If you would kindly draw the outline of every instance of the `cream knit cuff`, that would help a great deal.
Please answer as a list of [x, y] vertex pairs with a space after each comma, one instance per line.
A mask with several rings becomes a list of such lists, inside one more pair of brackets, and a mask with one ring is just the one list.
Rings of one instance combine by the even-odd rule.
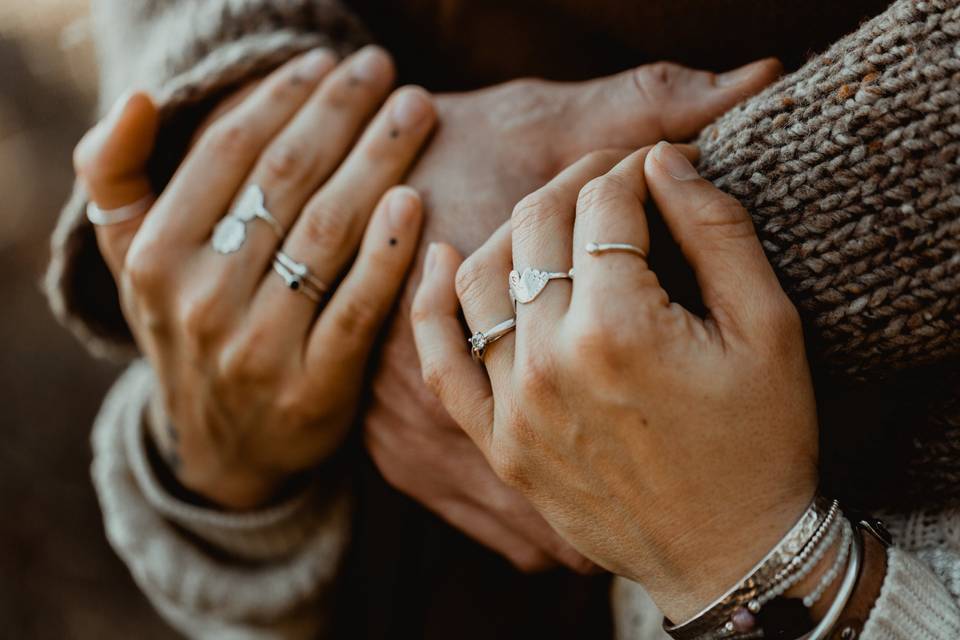
[[146, 501], [161, 515], [220, 550], [240, 560], [267, 561], [288, 556], [299, 548], [321, 526], [324, 515], [319, 503], [331, 493], [313, 483], [281, 503], [265, 509], [235, 513], [197, 506], [183, 501], [172, 495], [157, 476], [148, 456], [147, 447], [148, 428], [146, 416], [156, 419], [160, 410], [148, 394], [143, 398], [136, 399], [145, 403], [137, 428], [127, 428], [123, 434], [123, 445], [131, 471]]
[[888, 550], [888, 570], [879, 597], [864, 626], [861, 640], [957, 640], [960, 636], [960, 608], [943, 583], [924, 562], [911, 553], [892, 547]]
[[[245, 515], [228, 515], [181, 503], [165, 492], [153, 476], [143, 451], [144, 410], [155, 384], [152, 372], [145, 362], [133, 364], [112, 389], [98, 417], [92, 437], [94, 459], [90, 473], [101, 505], [107, 537], [142, 589], [163, 611], [196, 611], [220, 619], [272, 618], [281, 616], [332, 589], [350, 535], [350, 497], [343, 493], [325, 505], [319, 504], [307, 493], [273, 509]], [[208, 550], [210, 544], [218, 547], [212, 555]], [[197, 536], [208, 544], [196, 544]]]

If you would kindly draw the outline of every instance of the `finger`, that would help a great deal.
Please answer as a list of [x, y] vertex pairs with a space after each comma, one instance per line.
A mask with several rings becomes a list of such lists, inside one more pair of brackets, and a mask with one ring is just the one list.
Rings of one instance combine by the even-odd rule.
[[[626, 157], [607, 173], [592, 180], [581, 189], [577, 202], [573, 257], [576, 276], [573, 296], [575, 304], [598, 305], [620, 297], [651, 305], [667, 305], [667, 295], [659, 285], [656, 275], [649, 270], [645, 257], [623, 251], [610, 251], [593, 254], [588, 253], [588, 244], [622, 243], [635, 246], [646, 254], [650, 252], [648, 227], [644, 208], [647, 192], [644, 176], [644, 160], [652, 148], [646, 147]], [[697, 150], [693, 147], [677, 147], [691, 158], [696, 158]], [[623, 308], [629, 310], [636, 309], [632, 305]]]
[[484, 509], [503, 514], [503, 518], [513, 530], [547, 554], [557, 562], [580, 573], [587, 573], [595, 569], [595, 565], [570, 546], [546, 521], [534, 508], [529, 501], [518, 492], [504, 484], [498, 478], [494, 478], [489, 489], [480, 493]]
[[145, 223], [156, 238], [174, 238], [181, 242], [206, 243], [214, 225], [229, 208], [241, 185], [267, 144], [299, 110], [321, 80], [335, 65], [333, 54], [326, 50], [318, 49], [292, 60], [274, 72], [251, 92], [249, 96], [206, 130], [188, 154], [158, 201], [154, 215]]
[[423, 276], [412, 305], [411, 320], [423, 377], [427, 386], [439, 399], [447, 411], [487, 457], [493, 425], [493, 399], [488, 378], [484, 372], [471, 361], [458, 317], [459, 304], [454, 287], [455, 275], [461, 259], [454, 249], [447, 245], [434, 243], [429, 247], [425, 261]]
[[[576, 208], [577, 194], [586, 182], [605, 173], [626, 155], [626, 151], [609, 150], [590, 153], [560, 173], [545, 186], [522, 200], [515, 208], [511, 218], [513, 234], [513, 266], [523, 279], [523, 271], [528, 267], [548, 272], [567, 273], [572, 267], [572, 235]], [[570, 280], [558, 279], [547, 283], [540, 294], [532, 302], [517, 304], [518, 333], [527, 334], [527, 325], [535, 321], [539, 330], [528, 334], [533, 343], [539, 344], [551, 334], [544, 330], [561, 318], [569, 305], [571, 286]]]
[[747, 332], [768, 316], [771, 306], [783, 304], [785, 296], [756, 236], [750, 217], [740, 203], [701, 178], [687, 159], [668, 143], [659, 143], [647, 157], [644, 167], [649, 190], [659, 208], [668, 227], [694, 271], [706, 306], [722, 331], [737, 330]]
[[[370, 118], [382, 104], [391, 88], [395, 73], [391, 58], [379, 47], [369, 46], [349, 57], [326, 76], [303, 106], [267, 145], [241, 190], [241, 194], [255, 184], [265, 195], [265, 205], [283, 229], [290, 230], [308, 201], [340, 164], [357, 141]], [[279, 244], [277, 235], [264, 228], [250, 235], [242, 251], [230, 256], [227, 262], [237, 271], [229, 279], [249, 291], [258, 285]], [[372, 189], [364, 212], [369, 215], [384, 190]], [[410, 136], [405, 136], [396, 147], [410, 143]], [[222, 258], [212, 255], [223, 265]], [[357, 241], [362, 230], [362, 225], [358, 230]]]
[[[410, 265], [416, 253], [422, 220], [422, 202], [417, 192], [409, 187], [397, 187], [387, 193], [378, 206], [365, 235], [358, 258], [317, 321], [308, 341], [305, 354], [307, 369], [327, 376], [331, 371], [343, 372], [363, 367], [376, 335], [403, 285]], [[279, 314], [275, 319], [280, 328], [287, 322], [282, 307], [278, 305]]]
[[646, 65], [606, 78], [598, 79], [579, 89], [575, 108], [571, 115], [573, 123], [581, 120], [580, 114], [589, 114], [589, 121], [601, 122], [602, 131], [575, 127], [567, 143], [573, 149], [595, 148], [599, 139], [605, 144], [638, 147], [648, 145], [660, 140], [683, 141], [695, 136], [700, 130], [747, 97], [756, 93], [779, 77], [783, 66], [775, 59], [764, 59], [719, 75], [670, 63], [659, 63]]
[[500, 518], [483, 508], [466, 502], [459, 502], [443, 507], [439, 513], [446, 521], [478, 542], [500, 554], [519, 570], [526, 573], [533, 573], [549, 569], [555, 566], [558, 560], [534, 541], [529, 540]]
[[[130, 94], [119, 100], [105, 119], [91, 130], [79, 143], [74, 153], [75, 170], [91, 201], [104, 210], [112, 210], [140, 202], [151, 195], [151, 187], [146, 169], [147, 162], [153, 149], [159, 124], [158, 110], [148, 95], [139, 92]], [[131, 240], [142, 222], [141, 216], [115, 224], [94, 226], [100, 251], [112, 272], [117, 277]]]
[[[313, 275], [328, 286], [334, 283], [353, 256], [371, 213], [384, 192], [399, 181], [409, 168], [433, 125], [435, 114], [429, 95], [420, 88], [409, 87], [397, 91], [380, 112], [339, 169], [310, 201], [285, 241], [282, 251], [296, 261], [305, 264]], [[289, 325], [294, 333], [309, 326], [315, 313], [315, 306], [304, 303], [302, 296], [293, 299], [284, 291], [279, 280], [271, 277], [263, 284], [268, 293], [265, 299], [284, 306]]]
[[[515, 315], [508, 291], [508, 279], [512, 262], [511, 222], [507, 221], [473, 254], [458, 269], [456, 279], [456, 290], [464, 316], [471, 333], [486, 332]], [[513, 364], [514, 332], [512, 331], [485, 348], [483, 361], [488, 371], [494, 390], [505, 379]]]

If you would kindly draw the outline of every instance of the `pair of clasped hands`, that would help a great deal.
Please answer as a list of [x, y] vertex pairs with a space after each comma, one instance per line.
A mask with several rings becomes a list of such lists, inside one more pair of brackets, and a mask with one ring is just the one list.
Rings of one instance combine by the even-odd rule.
[[[818, 454], [815, 405], [798, 315], [780, 287], [742, 206], [697, 175], [694, 149], [658, 140], [685, 140], [780, 73], [776, 61], [762, 61], [719, 76], [670, 64], [649, 65], [603, 79], [569, 85], [526, 79], [471, 93], [433, 97], [415, 86], [392, 90], [394, 71], [388, 54], [369, 46], [340, 61], [326, 50], [309, 51], [225, 99], [205, 121], [175, 175], [141, 218], [95, 229], [102, 254], [116, 280], [125, 316], [158, 381], [157, 396], [170, 425], [150, 425], [153, 438], [182, 485], [226, 510], [247, 510], [268, 504], [289, 478], [332, 457], [362, 412], [367, 448], [387, 480], [526, 571], [559, 563], [584, 571], [595, 565], [642, 583], [672, 620], [683, 620], [734, 583], [786, 532], [816, 491]], [[79, 179], [101, 209], [116, 209], [151, 195], [145, 168], [159, 128], [158, 111], [148, 95], [132, 93], [80, 141], [74, 157]], [[701, 319], [671, 301], [642, 256], [624, 252], [589, 255], [589, 242], [621, 242], [652, 252], [643, 204], [654, 201], [697, 278], [708, 314]], [[551, 281], [536, 301], [516, 307], [516, 330], [488, 347], [483, 365], [471, 359], [466, 337], [515, 315], [506, 284], [511, 268], [575, 272], [575, 279]], [[287, 232], [281, 241], [266, 224], [252, 222], [243, 248], [225, 256], [211, 249], [211, 232], [250, 185], [260, 186], [270, 213]], [[289, 289], [270, 265], [279, 247], [334, 289], [320, 305]], [[384, 330], [387, 336], [375, 376], [371, 406], [359, 406], [373, 345]]]

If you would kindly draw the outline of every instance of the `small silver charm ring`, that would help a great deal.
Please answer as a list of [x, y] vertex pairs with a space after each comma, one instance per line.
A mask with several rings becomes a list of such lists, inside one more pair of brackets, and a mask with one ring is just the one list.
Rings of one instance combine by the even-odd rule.
[[487, 331], [474, 333], [468, 341], [471, 349], [471, 355], [475, 362], [482, 363], [487, 347], [515, 329], [516, 325], [516, 318], [510, 318], [496, 325]]
[[631, 253], [640, 257], [646, 261], [647, 256], [646, 252], [641, 248], [635, 245], [627, 243], [604, 243], [590, 242], [585, 246], [585, 250], [589, 255], [597, 256], [603, 253], [612, 252], [622, 252]]
[[285, 232], [282, 226], [266, 208], [264, 193], [258, 185], [250, 185], [243, 193], [229, 213], [221, 219], [215, 228], [211, 240], [211, 244], [216, 252], [225, 255], [238, 251], [246, 241], [248, 223], [258, 219], [267, 223], [278, 239], [283, 239]]
[[519, 304], [528, 304], [537, 298], [542, 292], [550, 281], [560, 279], [574, 279], [574, 269], [564, 272], [550, 272], [537, 269], [527, 268], [523, 272], [511, 271], [508, 279], [510, 296], [515, 308]]

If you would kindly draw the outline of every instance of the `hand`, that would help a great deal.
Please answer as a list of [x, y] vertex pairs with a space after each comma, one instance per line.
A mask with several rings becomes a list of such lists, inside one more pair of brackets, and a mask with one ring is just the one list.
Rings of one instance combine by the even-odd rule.
[[[437, 97], [441, 126], [408, 181], [422, 193], [429, 212], [424, 232], [424, 240], [445, 240], [466, 253], [477, 247], [507, 218], [515, 203], [588, 151], [607, 146], [638, 148], [664, 138], [682, 140], [694, 136], [705, 125], [776, 78], [781, 68], [775, 60], [765, 60], [721, 76], [668, 64], [649, 65], [608, 78], [572, 85], [525, 79], [473, 93]], [[387, 480], [456, 526], [528, 571], [541, 569], [559, 562], [582, 570], [586, 564], [540, 518], [521, 495], [498, 480], [480, 454], [423, 385], [407, 313], [420, 275], [413, 273], [392, 326], [375, 379], [373, 405], [366, 415], [365, 428], [368, 449]]]
[[[124, 313], [140, 347], [157, 374], [169, 425], [150, 424], [155, 438], [182, 485], [228, 508], [251, 508], [268, 500], [292, 475], [317, 465], [338, 448], [355, 416], [367, 357], [380, 325], [390, 309], [418, 244], [422, 205], [414, 189], [394, 187], [408, 169], [435, 122], [430, 96], [415, 87], [397, 90], [375, 116], [394, 82], [392, 63], [383, 52], [369, 47], [337, 66], [332, 54], [318, 50], [288, 63], [249, 92], [200, 136], [169, 185], [142, 218], [96, 229], [99, 246], [118, 283]], [[149, 192], [144, 166], [157, 130], [157, 112], [148, 97], [136, 94], [82, 141], [76, 153], [76, 169], [94, 201], [106, 210], [131, 203]], [[250, 184], [261, 187], [270, 213], [288, 234], [281, 241], [266, 222], [256, 218], [245, 224], [246, 240], [236, 252], [223, 255], [210, 248], [211, 231]], [[272, 267], [274, 252], [282, 247], [283, 253], [305, 264], [322, 283], [341, 283], [319, 314], [316, 302], [289, 287]]]
[[[670, 620], [684, 621], [731, 586], [781, 538], [808, 505], [817, 485], [817, 430], [815, 405], [798, 316], [765, 258], [746, 211], [737, 202], [698, 177], [692, 165], [670, 145], [662, 142], [653, 152], [638, 151], [610, 168], [622, 154], [601, 153], [588, 156], [516, 206], [512, 220], [462, 265], [456, 252], [445, 244], [432, 247], [411, 315], [425, 379], [450, 413], [477, 444], [499, 476], [528, 497], [553, 527], [583, 554], [609, 570], [642, 583]], [[671, 302], [642, 257], [628, 253], [587, 254], [589, 242], [626, 242], [650, 251], [643, 205], [648, 189], [696, 275], [709, 314], [704, 320]], [[569, 269], [572, 261], [574, 281], [552, 281], [534, 302], [518, 305], [516, 331], [487, 348], [485, 371], [468, 356], [457, 314], [460, 306], [472, 331], [485, 330], [514, 314], [504, 286], [511, 268]]]

